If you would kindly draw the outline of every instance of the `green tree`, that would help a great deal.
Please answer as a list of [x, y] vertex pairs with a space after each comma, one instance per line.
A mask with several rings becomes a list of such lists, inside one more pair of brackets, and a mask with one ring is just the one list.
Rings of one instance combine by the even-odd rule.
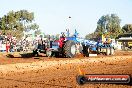
[[132, 33], [132, 24], [125, 24], [122, 28], [123, 33]]
[[60, 36], [60, 34], [56, 34], [55, 37], [56, 40], [59, 40]]
[[90, 33], [86, 35], [85, 38], [85, 39], [89, 39], [93, 38], [93, 33]]
[[85, 36], [85, 39], [90, 39], [98, 37], [98, 33], [96, 32], [92, 33], [90, 33]]
[[33, 24], [25, 26], [25, 30], [23, 31], [29, 32], [27, 31], [34, 30], [38, 31], [39, 27], [40, 26], [35, 23], [33, 23]]
[[122, 31], [120, 25], [121, 19], [119, 19], [119, 18], [116, 14], [112, 14], [110, 15], [105, 15], [100, 18], [97, 23], [97, 27], [95, 31], [96, 32], [99, 34], [102, 34], [107, 32], [110, 36], [111, 34], [111, 37], [115, 38], [116, 37], [120, 34], [122, 33]]
[[41, 34], [41, 30], [39, 29], [38, 28], [35, 32], [35, 36], [36, 36]]
[[11, 11], [2, 17], [0, 19], [0, 30], [2, 30], [5, 34], [9, 32], [14, 36], [17, 37], [22, 37], [23, 33], [23, 31], [35, 30], [39, 28], [39, 27], [36, 23], [32, 23], [34, 20], [34, 14], [33, 12], [29, 12], [26, 10], [22, 10], [18, 11], [15, 11], [17, 12]]

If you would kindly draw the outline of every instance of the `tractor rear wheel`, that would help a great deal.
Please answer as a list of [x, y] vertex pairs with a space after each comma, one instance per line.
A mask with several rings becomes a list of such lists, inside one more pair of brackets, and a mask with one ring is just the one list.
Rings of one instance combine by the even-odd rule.
[[68, 40], [70, 41], [66, 41], [65, 45], [64, 43], [63, 51], [66, 57], [71, 58], [75, 57], [76, 53], [76, 45], [74, 41]]

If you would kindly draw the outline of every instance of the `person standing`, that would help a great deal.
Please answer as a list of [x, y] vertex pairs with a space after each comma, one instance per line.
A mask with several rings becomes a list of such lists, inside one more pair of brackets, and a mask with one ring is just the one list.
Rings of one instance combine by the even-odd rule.
[[10, 43], [7, 39], [6, 44], [6, 52], [8, 53], [10, 49]]

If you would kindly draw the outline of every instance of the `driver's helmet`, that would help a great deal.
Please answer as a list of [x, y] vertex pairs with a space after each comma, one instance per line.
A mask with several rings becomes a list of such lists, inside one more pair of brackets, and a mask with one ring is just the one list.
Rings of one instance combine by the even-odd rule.
[[61, 37], [64, 38], [66, 37], [64, 33], [60, 33], [62, 34]]

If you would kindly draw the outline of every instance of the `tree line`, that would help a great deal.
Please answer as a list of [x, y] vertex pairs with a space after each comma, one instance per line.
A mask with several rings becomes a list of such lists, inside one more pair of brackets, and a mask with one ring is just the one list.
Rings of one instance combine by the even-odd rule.
[[[20, 39], [23, 35], [24, 30], [26, 32], [27, 32], [31, 30], [35, 30], [35, 33], [36, 35], [41, 33], [41, 30], [39, 30], [39, 26], [36, 22], [35, 24], [35, 20], [34, 13], [32, 12], [30, 12], [26, 10], [15, 11], [11, 10], [13, 11], [10, 11], [6, 14], [4, 16], [0, 17], [0, 29], [4, 35], [6, 35], [10, 33], [11, 35], [16, 37]], [[97, 26], [94, 32], [86, 35], [85, 38], [88, 39], [93, 38], [97, 38], [101, 36], [103, 34], [112, 38], [116, 38], [117, 36], [121, 34], [132, 33], [132, 24], [126, 24], [122, 27], [120, 26], [121, 20], [116, 14], [109, 14], [105, 15], [101, 16], [101, 17], [97, 22]], [[54, 37], [58, 38], [59, 35], [58, 34]]]
[[39, 25], [35, 23], [34, 17], [34, 13], [32, 12], [28, 12], [27, 10], [23, 10], [17, 11], [16, 12], [12, 10], [13, 11], [10, 11], [5, 15], [2, 17], [0, 17], [0, 29], [4, 35], [6, 35], [10, 33], [11, 35], [17, 37], [17, 38], [21, 38], [23, 35], [24, 30], [26, 32], [27, 32], [31, 30], [35, 30], [37, 29], [38, 31]]
[[132, 33], [132, 24], [126, 24], [122, 27], [120, 26], [121, 20], [116, 14], [109, 14], [101, 16], [101, 18], [97, 21], [97, 25], [96, 30], [92, 33], [86, 35], [85, 37], [86, 39], [97, 38], [101, 36], [103, 34], [107, 37], [114, 38], [118, 37], [118, 35], [130, 33]]

